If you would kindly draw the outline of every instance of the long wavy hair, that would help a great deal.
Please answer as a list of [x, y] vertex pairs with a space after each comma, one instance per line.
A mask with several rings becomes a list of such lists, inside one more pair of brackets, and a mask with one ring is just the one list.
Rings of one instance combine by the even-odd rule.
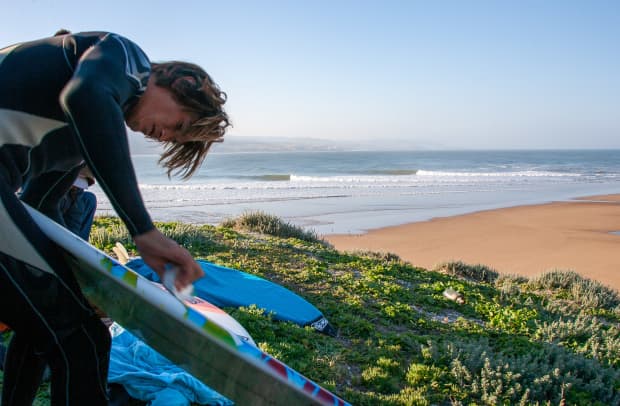
[[154, 75], [156, 85], [169, 89], [177, 102], [199, 117], [188, 130], [191, 136], [201, 139], [197, 141], [193, 141], [180, 144], [170, 141], [164, 143], [164, 150], [158, 162], [166, 168], [168, 177], [174, 173], [184, 179], [190, 178], [202, 164], [213, 142], [222, 142], [226, 130], [231, 124], [227, 115], [223, 108], [226, 101], [227, 96], [202, 68], [192, 63], [176, 61], [151, 64], [152, 75]]

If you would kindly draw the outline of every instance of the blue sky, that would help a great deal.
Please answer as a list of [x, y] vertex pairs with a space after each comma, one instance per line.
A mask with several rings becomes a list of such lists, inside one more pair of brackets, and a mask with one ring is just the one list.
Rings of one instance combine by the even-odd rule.
[[620, 148], [620, 1], [330, 1], [137, 1], [3, 0], [1, 46], [49, 35], [61, 27], [74, 31], [107, 30], [122, 34], [138, 43], [153, 60], [182, 59], [201, 64], [229, 95], [228, 110], [235, 125], [229, 135], [316, 138], [339, 140], [374, 140], [381, 145], [433, 148]]

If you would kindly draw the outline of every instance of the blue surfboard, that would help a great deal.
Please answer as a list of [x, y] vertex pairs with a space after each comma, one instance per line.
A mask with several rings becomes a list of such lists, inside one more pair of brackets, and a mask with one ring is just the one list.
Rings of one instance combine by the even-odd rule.
[[[316, 307], [300, 296], [282, 286], [257, 276], [238, 270], [214, 264], [205, 260], [196, 260], [205, 272], [204, 277], [194, 282], [194, 295], [199, 297], [219, 307], [238, 307], [254, 305], [271, 313], [274, 320], [289, 321], [302, 326], [310, 326], [323, 333], [334, 336], [336, 331], [324, 316]], [[154, 282], [160, 282], [159, 276], [140, 258], [135, 258], [124, 264], [137, 273]]]

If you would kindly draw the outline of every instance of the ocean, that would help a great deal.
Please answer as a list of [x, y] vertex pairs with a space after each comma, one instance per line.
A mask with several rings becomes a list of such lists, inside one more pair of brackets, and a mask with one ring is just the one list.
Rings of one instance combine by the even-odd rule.
[[[196, 224], [217, 224], [226, 219], [246, 212], [259, 210], [279, 217], [293, 224], [316, 231], [320, 235], [340, 233], [362, 233], [366, 230], [489, 209], [566, 200], [577, 197], [603, 194], [620, 193], [620, 150], [545, 150], [511, 151], [369, 151], [210, 153], [202, 167], [189, 181], [169, 180], [162, 167], [157, 166], [157, 155], [136, 155], [132, 158], [144, 200], [155, 221], [181, 221]], [[115, 215], [106, 195], [96, 186], [90, 189], [98, 196], [98, 215]]]

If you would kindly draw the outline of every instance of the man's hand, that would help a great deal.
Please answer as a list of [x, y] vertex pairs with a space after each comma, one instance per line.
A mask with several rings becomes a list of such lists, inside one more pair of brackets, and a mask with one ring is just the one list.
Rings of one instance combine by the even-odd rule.
[[165, 236], [157, 229], [154, 229], [134, 237], [134, 241], [145, 263], [157, 272], [161, 280], [163, 279], [166, 264], [174, 265], [177, 269], [175, 285], [178, 290], [182, 289], [204, 275], [202, 268], [195, 262], [187, 250], [169, 238]]

